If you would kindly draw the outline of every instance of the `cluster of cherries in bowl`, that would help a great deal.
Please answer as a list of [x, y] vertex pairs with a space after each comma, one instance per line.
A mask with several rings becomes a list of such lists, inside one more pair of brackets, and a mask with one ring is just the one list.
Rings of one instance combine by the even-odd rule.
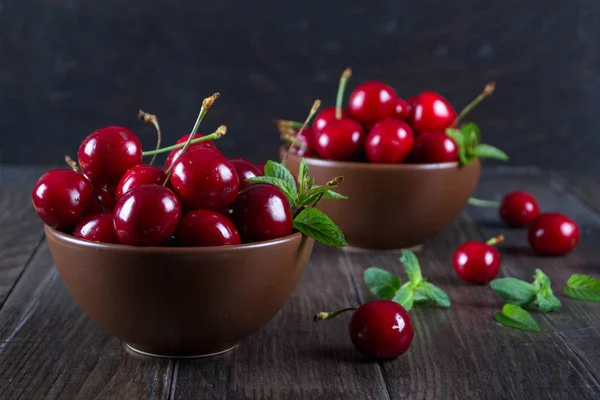
[[[139, 140], [131, 130], [117, 126], [104, 127], [92, 133], [83, 140], [78, 151], [78, 166], [71, 160], [73, 169], [52, 169], [39, 178], [32, 191], [32, 200], [35, 211], [46, 225], [79, 238], [98, 242], [140, 246], [222, 246], [275, 239], [290, 235], [293, 230], [293, 217], [288, 200], [282, 190], [270, 184], [252, 184], [244, 179], [264, 175], [264, 165], [256, 165], [242, 158], [227, 159], [211, 141], [225, 134], [226, 127], [222, 126], [212, 135], [195, 134], [201, 117], [192, 133], [181, 137], [176, 145], [154, 151], [143, 152]], [[143, 156], [170, 151], [163, 168], [142, 163]], [[215, 94], [203, 102], [204, 114], [219, 95]]]
[[494, 89], [492, 84], [484, 96], [480, 96], [459, 115], [448, 101], [439, 93], [432, 91], [425, 91], [405, 100], [397, 94], [394, 88], [380, 81], [368, 81], [361, 84], [352, 91], [349, 97], [347, 107], [343, 108], [343, 97], [346, 84], [351, 74], [349, 67], [342, 73], [338, 90], [336, 106], [326, 108], [318, 114], [313, 121], [312, 126], [301, 129], [302, 123], [278, 119], [277, 124], [283, 141], [288, 143], [297, 142], [293, 149], [299, 156], [316, 157], [323, 159], [341, 161], [362, 161], [391, 164], [404, 163], [439, 163], [459, 161], [459, 146], [455, 140], [446, 134], [446, 128], [458, 128], [458, 121]]

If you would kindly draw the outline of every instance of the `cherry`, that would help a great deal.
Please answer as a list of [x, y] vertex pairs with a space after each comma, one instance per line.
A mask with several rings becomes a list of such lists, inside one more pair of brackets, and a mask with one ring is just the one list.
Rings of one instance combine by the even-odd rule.
[[[313, 121], [312, 130], [315, 134], [319, 132], [324, 128], [331, 122], [337, 119], [336, 116], [336, 106], [326, 108], [317, 115]], [[351, 115], [348, 109], [341, 109], [341, 118], [351, 118]]]
[[126, 193], [140, 186], [150, 184], [155, 184], [162, 185], [166, 179], [166, 173], [161, 169], [155, 166], [144, 164], [140, 164], [131, 168], [124, 174], [119, 183], [116, 190], [116, 200], [120, 199]]
[[399, 97], [397, 97], [393, 116], [392, 117], [396, 119], [406, 120], [409, 118], [410, 112], [410, 107], [408, 103], [403, 99]]
[[387, 118], [376, 123], [371, 129], [365, 141], [365, 153], [369, 161], [373, 163], [401, 163], [408, 155], [412, 149], [414, 141], [414, 135], [412, 130], [408, 124], [399, 120]]
[[240, 235], [235, 225], [226, 217], [216, 212], [208, 210], [196, 210], [189, 213], [181, 219], [176, 231], [176, 235], [181, 246], [219, 246], [241, 244]]
[[261, 176], [264, 176], [264, 170], [266, 163], [258, 163], [260, 164], [256, 164], [256, 166], [259, 170], [261, 173], [260, 177]]
[[[195, 148], [200, 148], [202, 147], [217, 150], [216, 145], [211, 141], [202, 141], [204, 142], [191, 143], [188, 147], [187, 151], [191, 150]], [[165, 161], [164, 169], [167, 170], [171, 165], [174, 159], [181, 153], [183, 148], [179, 148], [171, 151], [168, 155]], [[185, 143], [189, 139], [190, 133], [181, 137], [176, 143], [177, 144]], [[202, 134], [197, 133], [194, 136], [194, 140], [205, 136]]]
[[575, 248], [578, 243], [580, 235], [580, 230], [576, 222], [563, 214], [555, 213], [541, 213], [532, 222], [528, 234], [528, 239], [531, 246], [537, 253], [545, 255], [561, 255], [569, 253]]
[[242, 158], [233, 158], [228, 160], [234, 168], [238, 176], [239, 182], [239, 189], [241, 190], [253, 183], [246, 181], [246, 179], [261, 176], [265, 174], [258, 168], [254, 164], [247, 160]]
[[437, 131], [435, 132], [428, 132], [419, 134], [416, 138], [412, 152], [409, 157], [412, 162], [417, 163], [436, 163], [455, 162], [459, 160], [459, 156], [458, 147], [455, 141], [442, 131]]
[[233, 165], [218, 151], [203, 146], [186, 152], [177, 159], [173, 165], [170, 183], [174, 190], [185, 204], [194, 209], [207, 209], [218, 211], [226, 208], [235, 200], [239, 187], [239, 178]]
[[359, 123], [351, 119], [341, 119], [332, 121], [315, 136], [315, 151], [321, 158], [334, 160], [345, 161], [351, 160], [357, 156], [362, 148], [365, 138], [364, 129]]
[[540, 214], [540, 208], [534, 196], [529, 193], [522, 191], [514, 191], [504, 196], [499, 208], [499, 217], [508, 225], [514, 227], [523, 227], [528, 225]]
[[409, 119], [410, 124], [416, 133], [425, 132], [430, 132], [443, 130], [451, 126], [457, 118], [457, 113], [448, 101], [438, 93], [431, 91], [426, 91], [419, 94], [412, 100], [411, 111]]
[[101, 186], [106, 186], [117, 185], [123, 174], [132, 167], [142, 162], [142, 150], [140, 142], [134, 133], [125, 128], [117, 126], [109, 126], [95, 131], [84, 139], [79, 148], [78, 155], [78, 159], [82, 172], [94, 185]]
[[289, 144], [288, 150], [300, 157], [314, 157], [315, 153], [314, 148], [314, 141], [315, 136], [313, 130], [309, 127], [305, 127], [300, 133], [300, 129], [297, 129], [288, 134], [282, 135], [282, 139]]
[[114, 210], [115, 205], [116, 201], [115, 196], [110, 192], [114, 190], [114, 187], [95, 187], [91, 186], [94, 194], [95, 199], [91, 203], [86, 213], [89, 216], [106, 212], [110, 212]]
[[38, 180], [34, 186], [32, 192], [32, 201], [35, 211], [43, 222], [50, 227], [60, 230], [71, 230], [78, 224], [94, 200], [90, 184], [83, 175], [72, 170], [60, 169], [54, 169], [43, 174]]
[[349, 110], [353, 118], [357, 120], [368, 127], [381, 120], [386, 118], [395, 116], [398, 96], [393, 88], [379, 81], [369, 81], [358, 86], [351, 94], [349, 98]]
[[108, 212], [89, 216], [84, 218], [77, 226], [74, 230], [73, 236], [77, 238], [104, 243], [112, 243], [114, 244], [119, 243], [115, 230], [113, 217], [112, 213]]
[[453, 256], [453, 266], [455, 271], [459, 277], [468, 282], [479, 284], [484, 284], [494, 279], [499, 272], [501, 261], [499, 252], [493, 245], [501, 243], [505, 238], [501, 235], [484, 243], [476, 241], [467, 241], [457, 248]]
[[290, 235], [293, 229], [293, 216], [287, 199], [284, 193], [278, 188], [269, 184], [254, 184], [241, 191], [234, 203], [232, 217], [239, 229], [242, 237], [247, 242], [254, 242], [274, 239]]
[[159, 185], [152, 184], [140, 186], [124, 194], [117, 202], [114, 212], [114, 224], [117, 237], [122, 244], [129, 245], [156, 246], [165, 243], [175, 231], [181, 216], [181, 205], [178, 198], [171, 190]]

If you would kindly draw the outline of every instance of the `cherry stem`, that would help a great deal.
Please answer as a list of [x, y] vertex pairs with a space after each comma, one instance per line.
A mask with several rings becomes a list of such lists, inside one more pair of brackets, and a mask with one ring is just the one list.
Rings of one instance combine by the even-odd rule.
[[[337, 177], [329, 181], [325, 186], [329, 188], [330, 189], [337, 186], [338, 185], [344, 180], [343, 176], [337, 176]], [[327, 191], [323, 191], [315, 201], [312, 206], [313, 208], [317, 208], [316, 207], [322, 199]]]
[[316, 314], [313, 318], [315, 322], [332, 319], [341, 314], [348, 311], [354, 311], [358, 308], [347, 308], [332, 312], [320, 312]]
[[284, 165], [285, 166], [288, 156], [290, 152], [296, 143], [298, 142], [297, 137], [301, 134], [317, 111], [321, 104], [321, 100], [316, 100], [313, 105], [308, 115], [301, 128], [295, 133], [293, 142], [292, 143], [288, 149], [282, 161], [282, 165]]
[[77, 164], [69, 155], [65, 155], [64, 159], [67, 165], [75, 172], [80, 172], [80, 170]]
[[[219, 139], [226, 134], [226, 126], [222, 125], [216, 131], [209, 135], [197, 138], [191, 141], [191, 144], [201, 143], [202, 142]], [[144, 152], [143, 153], [144, 156], [163, 153], [178, 149], [184, 147], [186, 143], [180, 143], [174, 145], [163, 148], [156, 150], [152, 150]]]
[[[160, 149], [162, 137], [160, 126], [157, 118], [155, 115], [147, 113], [140, 109], [137, 115], [138, 119], [139, 119], [145, 123], [152, 123], [157, 131], [157, 137], [156, 150]], [[160, 153], [153, 153], [153, 157], [149, 163], [152, 166], [155, 161], [156, 155]]]
[[280, 133], [289, 133], [301, 128], [303, 124], [302, 122], [287, 120], [275, 120], [274, 122], [277, 128]]
[[452, 125], [455, 126], [469, 114], [470, 114], [473, 109], [478, 105], [486, 98], [490, 96], [495, 90], [495, 82], [489, 82], [484, 88], [481, 94], [480, 94], [463, 109], [458, 116]]
[[493, 246], [500, 243], [504, 242], [505, 238], [504, 235], [499, 235], [486, 241], [486, 244], [489, 245]]
[[496, 201], [487, 200], [479, 199], [473, 197], [469, 197], [468, 202], [469, 206], [470, 205], [482, 207], [491, 207], [496, 208], [500, 206], [500, 202]]
[[[75, 172], [80, 173], [80, 170], [77, 164], [69, 155], [65, 155], [64, 159], [68, 166]], [[95, 190], [93, 185], [88, 181], [91, 190], [94, 196], [99, 203], [102, 213], [106, 213], [107, 211], [100, 198], [97, 194]], [[85, 176], [83, 177], [87, 180]]]
[[337, 120], [340, 120], [342, 117], [342, 107], [344, 91], [348, 81], [352, 74], [351, 68], [346, 68], [343, 72], [340, 79], [338, 89], [336, 100], [336, 106], [335, 115]]
[[[283, 134], [281, 137], [282, 141], [283, 141], [290, 144], [294, 142], [295, 138], [293, 134]], [[306, 146], [307, 147], [304, 143], [298, 142], [297, 147], [298, 147], [303, 150], [306, 150]]]

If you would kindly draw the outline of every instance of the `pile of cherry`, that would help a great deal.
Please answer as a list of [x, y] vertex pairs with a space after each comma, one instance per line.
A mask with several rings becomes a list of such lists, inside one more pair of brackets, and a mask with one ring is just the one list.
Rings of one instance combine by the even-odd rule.
[[[210, 140], [221, 137], [227, 129], [223, 125], [214, 133], [208, 136], [188, 134], [180, 138], [176, 145], [154, 151], [143, 152], [139, 140], [131, 130], [117, 126], [108, 126], [93, 132], [83, 140], [78, 151], [78, 165], [70, 159], [72, 169], [56, 169], [48, 171], [40, 177], [32, 191], [32, 200], [36, 213], [46, 225], [79, 238], [99, 242], [143, 246], [222, 246], [273, 239], [290, 235], [293, 229], [293, 217], [287, 197], [278, 187], [267, 184], [251, 184], [244, 179], [263, 175], [263, 165], [255, 165], [241, 158], [227, 159]], [[170, 151], [164, 169], [142, 162], [143, 156]], [[204, 114], [218, 95], [214, 95], [211, 101], [203, 103]]]
[[349, 67], [342, 75], [338, 90], [336, 106], [324, 109], [315, 118], [311, 127], [301, 128], [302, 124], [294, 121], [281, 120], [277, 121], [282, 140], [290, 144], [296, 140], [293, 149], [299, 156], [310, 157], [341, 161], [367, 161], [373, 163], [438, 163], [459, 161], [459, 144], [445, 132], [447, 128], [459, 128], [459, 123], [473, 108], [493, 91], [493, 83], [486, 87], [487, 91], [476, 99], [459, 115], [448, 101], [441, 95], [433, 91], [424, 91], [404, 101], [391, 86], [379, 81], [369, 81], [361, 84], [352, 91], [348, 100], [347, 108], [343, 108], [343, 96], [346, 84], [351, 74]]

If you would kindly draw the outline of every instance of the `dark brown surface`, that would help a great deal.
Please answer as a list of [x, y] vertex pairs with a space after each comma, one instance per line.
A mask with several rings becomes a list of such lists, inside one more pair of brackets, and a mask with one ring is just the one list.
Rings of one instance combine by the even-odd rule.
[[[303, 399], [438, 399], [442, 398], [513, 399], [594, 399], [600, 396], [599, 304], [570, 300], [561, 292], [568, 275], [579, 271], [599, 277], [600, 214], [595, 196], [598, 180], [573, 180], [560, 171], [552, 175], [535, 169], [504, 168], [484, 171], [475, 195], [481, 198], [498, 199], [504, 192], [519, 188], [534, 192], [544, 209], [566, 212], [579, 222], [583, 231], [580, 244], [572, 254], [558, 258], [536, 257], [526, 248], [524, 230], [507, 230], [497, 222], [494, 210], [468, 207], [450, 227], [427, 242], [418, 253], [426, 277], [446, 290], [454, 303], [448, 311], [422, 306], [412, 312], [416, 333], [412, 347], [404, 357], [382, 364], [362, 362], [347, 336], [348, 316], [317, 324], [310, 319], [315, 312], [349, 306], [373, 299], [363, 286], [362, 271], [373, 264], [404, 276], [397, 252], [348, 252], [317, 245], [300, 283], [280, 313], [267, 326], [241, 343], [234, 351], [218, 357], [197, 361], [154, 359], [133, 355], [118, 341], [91, 322], [73, 300], [54, 267], [45, 242], [37, 250], [0, 311], [0, 398], [33, 399], [139, 399], [270, 398]], [[546, 316], [534, 314], [543, 331], [530, 334], [498, 325], [491, 316], [503, 303], [487, 287], [465, 285], [451, 272], [451, 253], [458, 244], [469, 239], [480, 239], [500, 233], [505, 233], [508, 242], [500, 247], [503, 260], [502, 274], [528, 279], [535, 268], [542, 268], [553, 279], [553, 287], [563, 304], [561, 309]], [[0, 211], [14, 214], [20, 203]], [[21, 175], [8, 175], [2, 186]]]
[[[306, 158], [310, 173], [317, 185], [324, 185], [333, 178], [341, 176], [345, 179], [335, 190], [349, 198], [342, 200], [333, 200], [323, 199], [318, 207], [330, 217], [341, 229], [349, 246], [361, 249], [374, 249], [389, 250], [415, 247], [423, 244], [425, 240], [438, 233], [452, 222], [464, 207], [477, 184], [482, 164], [479, 159], [462, 168], [458, 168], [458, 163], [436, 164], [378, 164], [334, 161]], [[287, 168], [297, 173], [300, 161], [300, 157], [290, 154], [287, 160]], [[281, 158], [285, 157], [285, 152], [281, 149]]]

